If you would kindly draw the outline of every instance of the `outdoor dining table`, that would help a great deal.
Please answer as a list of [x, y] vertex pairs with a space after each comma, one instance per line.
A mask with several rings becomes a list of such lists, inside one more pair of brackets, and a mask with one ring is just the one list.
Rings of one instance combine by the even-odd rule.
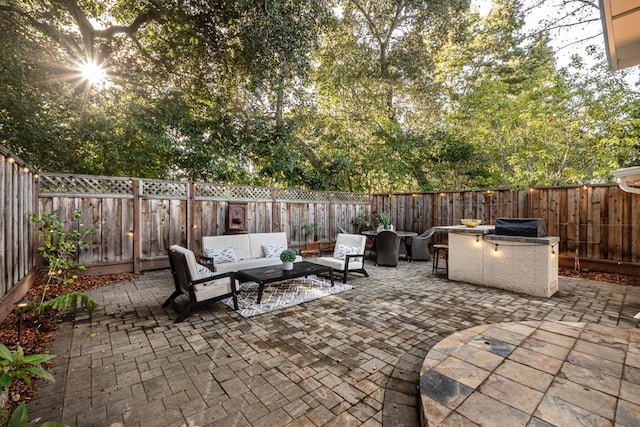
[[[407, 254], [406, 246], [411, 244], [410, 238], [418, 235], [418, 233], [410, 231], [393, 230], [401, 239], [400, 250], [400, 254]], [[368, 239], [371, 238], [373, 243], [375, 240], [375, 238], [380, 231], [374, 230], [366, 230], [361, 232], [361, 234], [367, 236]], [[404, 247], [405, 251], [402, 250]]]

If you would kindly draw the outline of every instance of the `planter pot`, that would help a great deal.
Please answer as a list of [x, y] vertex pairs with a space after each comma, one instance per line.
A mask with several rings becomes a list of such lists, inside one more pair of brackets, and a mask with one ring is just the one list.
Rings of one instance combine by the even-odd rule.
[[282, 266], [283, 270], [292, 270], [293, 268], [293, 262], [283, 262]]

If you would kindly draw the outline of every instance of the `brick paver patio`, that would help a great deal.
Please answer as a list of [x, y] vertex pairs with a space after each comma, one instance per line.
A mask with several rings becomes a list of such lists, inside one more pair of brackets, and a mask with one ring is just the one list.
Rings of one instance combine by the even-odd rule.
[[30, 419], [58, 421], [80, 426], [244, 426], [361, 426], [419, 426], [418, 399], [419, 370], [430, 348], [452, 333], [482, 324], [529, 320], [588, 322], [628, 329], [634, 326], [632, 318], [640, 309], [640, 288], [564, 278], [560, 278], [559, 293], [548, 299], [450, 281], [431, 274], [430, 262], [403, 263], [397, 268], [367, 266], [371, 277], [349, 276], [354, 289], [287, 309], [244, 319], [220, 302], [194, 314], [184, 322], [174, 325], [175, 311], [159, 307], [173, 289], [168, 270], [146, 273], [138, 279], [91, 291], [100, 308], [90, 323], [85, 314], [62, 326], [51, 352], [58, 355], [53, 368], [57, 384], [41, 384], [36, 398], [28, 405]]

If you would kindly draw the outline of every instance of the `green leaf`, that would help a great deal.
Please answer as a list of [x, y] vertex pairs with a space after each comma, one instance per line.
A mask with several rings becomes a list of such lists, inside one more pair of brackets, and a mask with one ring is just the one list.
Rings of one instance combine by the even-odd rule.
[[26, 405], [22, 403], [13, 411], [9, 420], [8, 427], [28, 427], [28, 417]]
[[55, 377], [47, 371], [39, 367], [29, 367], [24, 369], [25, 371], [30, 373], [32, 376], [40, 378], [48, 381], [52, 383], [55, 383]]
[[24, 363], [36, 365], [38, 365], [52, 359], [56, 357], [55, 355], [47, 354], [34, 354], [30, 355], [26, 355], [24, 359]]
[[3, 360], [9, 361], [13, 361], [14, 359], [13, 353], [4, 345], [0, 343], [0, 358]]

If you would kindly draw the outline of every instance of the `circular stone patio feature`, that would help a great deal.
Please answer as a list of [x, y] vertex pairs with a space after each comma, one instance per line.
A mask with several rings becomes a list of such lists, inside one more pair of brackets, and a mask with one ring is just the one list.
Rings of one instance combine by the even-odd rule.
[[444, 425], [506, 425], [510, 426], [545, 425], [610, 425], [635, 426], [640, 424], [640, 329], [623, 329], [591, 323], [574, 322], [523, 321], [479, 326], [455, 333], [433, 347], [425, 359], [420, 374], [420, 391], [421, 421], [423, 426]]

